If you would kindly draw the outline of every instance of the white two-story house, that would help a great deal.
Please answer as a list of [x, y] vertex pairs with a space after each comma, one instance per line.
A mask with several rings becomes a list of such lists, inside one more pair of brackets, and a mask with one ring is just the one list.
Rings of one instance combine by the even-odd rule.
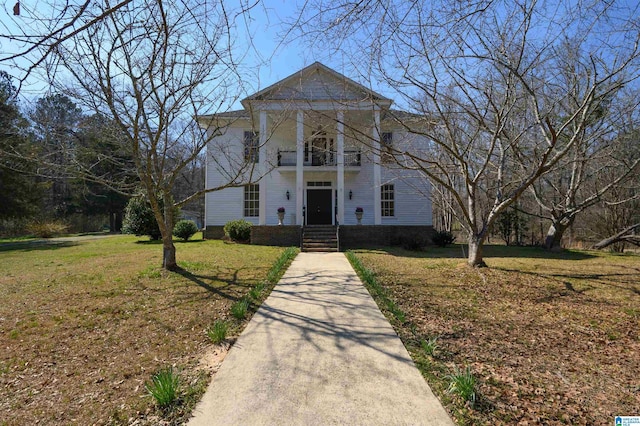
[[[243, 109], [201, 118], [200, 124], [216, 130], [207, 152], [206, 187], [214, 189], [231, 181], [247, 184], [205, 194], [205, 236], [210, 238], [222, 237], [222, 227], [231, 220], [244, 219], [254, 224], [252, 243], [290, 244], [301, 240], [302, 230], [322, 225], [340, 228], [341, 245], [350, 246], [366, 243], [377, 244], [391, 244], [401, 236], [429, 232], [432, 222], [428, 182], [417, 172], [400, 167], [391, 157], [392, 147], [427, 147], [424, 138], [406, 131], [398, 117], [413, 117], [391, 109], [392, 101], [325, 66], [317, 62], [242, 100]], [[355, 210], [362, 210], [361, 218]]]

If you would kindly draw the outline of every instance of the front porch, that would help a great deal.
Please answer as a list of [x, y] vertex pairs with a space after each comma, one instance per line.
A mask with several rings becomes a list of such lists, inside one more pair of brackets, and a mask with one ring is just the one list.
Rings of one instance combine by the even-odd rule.
[[[375, 105], [346, 105], [338, 112], [333, 104], [312, 104], [312, 110], [308, 102], [298, 105], [296, 112], [278, 110], [274, 105], [257, 103], [254, 107], [254, 120], [259, 123], [259, 150], [258, 155], [260, 170], [268, 176], [259, 182], [259, 199], [266, 201], [261, 203], [257, 225], [268, 225], [273, 223], [273, 202], [279, 196], [273, 197], [272, 192], [282, 186], [286, 186], [287, 201], [291, 200], [293, 205], [287, 208], [288, 216], [293, 222], [286, 224], [297, 225], [328, 224], [335, 225], [344, 224], [349, 211], [353, 212], [356, 206], [350, 206], [355, 191], [361, 196], [366, 195], [362, 200], [368, 207], [370, 224], [381, 224], [380, 201], [381, 173], [380, 156], [381, 132], [381, 108]], [[319, 205], [323, 218], [317, 221], [313, 219]], [[361, 173], [367, 174], [359, 179], [352, 177]], [[274, 173], [279, 175], [278, 180], [271, 177]], [[327, 187], [319, 188], [320, 183]]]

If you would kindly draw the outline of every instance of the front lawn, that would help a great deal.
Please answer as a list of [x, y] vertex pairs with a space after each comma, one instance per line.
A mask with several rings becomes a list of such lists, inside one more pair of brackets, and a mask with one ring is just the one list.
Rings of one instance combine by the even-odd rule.
[[[356, 255], [368, 269], [373, 270], [391, 302], [383, 302], [386, 312], [434, 391], [442, 400], [460, 424], [556, 424], [589, 425], [613, 424], [615, 415], [640, 415], [640, 256], [587, 251], [570, 251], [554, 254], [535, 248], [487, 247], [485, 260], [491, 268], [475, 269], [466, 266], [462, 246], [454, 246], [446, 249], [430, 248], [425, 252], [410, 252], [399, 249], [355, 251]], [[447, 375], [469, 367], [478, 381], [477, 401], [473, 407], [447, 391], [450, 381]], [[437, 346], [434, 357], [428, 354], [433, 348], [428, 342], [435, 337]], [[406, 316], [405, 320], [391, 309], [394, 303]]]
[[160, 270], [162, 246], [130, 236], [116, 236], [89, 241], [16, 241], [0, 245], [0, 421], [2, 425], [53, 424], [127, 424], [137, 419], [148, 419], [158, 414], [144, 386], [155, 372], [171, 365], [181, 372], [185, 389], [203, 389], [207, 381], [206, 375], [197, 370], [198, 361], [210, 343], [205, 330], [219, 319], [231, 319], [230, 306], [249, 293], [253, 285], [265, 280], [269, 269], [283, 251], [282, 248], [229, 244], [218, 241], [176, 242], [178, 263], [184, 270], [175, 274]]

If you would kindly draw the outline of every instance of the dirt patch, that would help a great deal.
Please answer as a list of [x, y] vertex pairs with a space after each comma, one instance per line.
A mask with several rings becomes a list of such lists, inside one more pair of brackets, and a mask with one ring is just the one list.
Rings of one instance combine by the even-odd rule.
[[210, 346], [205, 349], [200, 359], [199, 367], [207, 372], [212, 375], [216, 373], [221, 366], [233, 343], [234, 342], [223, 342], [223, 343], [215, 345]]
[[[359, 252], [358, 256], [373, 270], [394, 301], [408, 314], [405, 324], [396, 324], [398, 331], [435, 391], [445, 402], [460, 424], [565, 424], [582, 425], [611, 424], [616, 415], [638, 415], [640, 399], [640, 257], [582, 252], [567, 260], [567, 254], [549, 254], [541, 251], [534, 257], [526, 257], [529, 251], [512, 248], [508, 258], [487, 258], [490, 269], [474, 269], [466, 267], [461, 259], [443, 256], [441, 252], [419, 254], [397, 250], [385, 252]], [[479, 381], [480, 402], [472, 409], [446, 393], [447, 376], [455, 367], [470, 366]], [[438, 335], [440, 350], [433, 360], [420, 351], [420, 340]]]

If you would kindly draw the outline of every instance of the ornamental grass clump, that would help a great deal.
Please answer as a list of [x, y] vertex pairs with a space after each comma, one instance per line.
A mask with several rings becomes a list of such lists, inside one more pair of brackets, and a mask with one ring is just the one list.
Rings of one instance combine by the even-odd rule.
[[153, 375], [150, 382], [145, 383], [145, 388], [153, 398], [160, 409], [165, 410], [169, 408], [177, 402], [179, 398], [179, 390], [180, 382], [178, 373], [172, 367], [168, 367], [159, 371]]
[[249, 301], [245, 298], [244, 298], [232, 305], [231, 309], [231, 313], [234, 318], [241, 320], [245, 318], [247, 314], [249, 305]]
[[468, 366], [463, 372], [456, 367], [454, 369], [454, 373], [448, 376], [449, 381], [450, 383], [447, 391], [452, 394], [456, 394], [464, 400], [469, 402], [473, 406], [476, 400], [476, 380]]
[[228, 331], [228, 324], [224, 321], [219, 321], [215, 322], [212, 326], [207, 329], [207, 335], [213, 344], [218, 344], [222, 342], [226, 339]]
[[424, 352], [428, 355], [432, 357], [436, 355], [435, 354], [438, 348], [438, 344], [437, 343], [438, 337], [436, 336], [437, 337], [432, 337], [426, 340], [422, 340], [421, 342], [421, 346]]

